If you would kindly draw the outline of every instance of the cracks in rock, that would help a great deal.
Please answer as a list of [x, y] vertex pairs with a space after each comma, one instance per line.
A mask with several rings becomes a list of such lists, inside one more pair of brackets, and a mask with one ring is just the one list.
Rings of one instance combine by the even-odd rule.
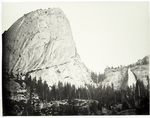
[[[32, 40], [36, 35], [37, 34], [40, 32], [38, 31], [36, 32], [35, 33], [31, 35], [31, 37], [24, 41], [24, 42], [20, 48], [21, 49], [22, 49], [28, 45], [24, 43], [29, 42], [27, 41]], [[24, 46], [24, 47], [23, 48], [23, 46]]]
[[16, 64], [19, 60], [19, 57], [16, 61], [16, 62], [13, 67], [12, 66], [11, 72], [13, 72], [14, 68], [16, 65]]
[[[51, 57], [52, 53], [53, 53], [52, 50], [56, 41], [57, 38], [57, 36], [55, 40], [54, 38], [52, 41], [52, 44], [50, 45], [52, 45], [50, 49], [50, 53], [51, 52], [49, 57]], [[50, 38], [51, 40], [51, 37]], [[49, 42], [50, 44], [50, 41]], [[47, 45], [47, 47], [48, 47], [48, 46]], [[51, 62], [50, 61], [50, 63], [51, 63]]]
[[69, 76], [65, 76], [67, 77], [64, 77], [64, 79], [67, 78], [69, 78]]
[[[20, 48], [20, 50], [25, 48], [23, 47], [26, 47], [28, 45], [24, 43], [26, 43], [26, 42], [33, 39], [38, 32], [39, 34], [39, 31], [37, 31], [37, 32], [31, 35], [31, 37], [24, 41]], [[21, 57], [21, 54], [17, 54], [19, 55], [15, 63], [14, 64], [14, 65], [11, 70], [11, 72], [12, 72], [17, 64]], [[14, 54], [15, 53], [17, 49], [12, 52]]]
[[43, 68], [43, 69], [42, 68], [34, 70], [29, 71], [26, 73], [30, 73], [38, 71], [43, 70], [49, 69], [55, 67], [59, 68], [57, 67], [60, 66], [61, 66], [71, 62], [72, 61], [70, 61], [57, 65], [55, 65]]
[[[32, 37], [27, 39], [27, 40], [24, 41], [20, 48], [21, 49], [25, 48], [28, 44], [27, 43], [29, 40], [34, 38], [37, 33], [39, 33], [39, 31], [38, 31], [34, 34], [32, 34]], [[21, 55], [20, 53], [14, 65], [11, 70], [11, 72], [12, 72], [19, 61], [21, 57]], [[54, 41], [53, 40], [51, 45], [52, 45], [50, 48], [51, 52], [50, 50], [51, 54], [50, 52], [50, 58], [53, 52], [52, 51], [52, 50], [54, 46], [55, 42], [57, 38], [56, 36], [56, 39], [53, 39]], [[32, 73], [33, 72], [43, 70], [41, 69], [34, 69], [36, 70], [32, 70], [26, 73]], [[46, 67], [45, 69], [52, 68], [50, 67]], [[16, 49], [15, 51], [12, 52], [15, 53]], [[46, 54], [45, 57], [47, 56]], [[48, 47], [47, 45], [46, 47]], [[62, 65], [61, 63], [60, 65]], [[50, 44], [50, 41], [49, 42]], [[23, 53], [22, 52], [22, 54], [23, 54]], [[42, 61], [42, 63], [43, 63], [43, 62]], [[51, 62], [50, 61], [50, 63], [51, 63]], [[52, 65], [52, 67], [53, 67], [53, 66]]]

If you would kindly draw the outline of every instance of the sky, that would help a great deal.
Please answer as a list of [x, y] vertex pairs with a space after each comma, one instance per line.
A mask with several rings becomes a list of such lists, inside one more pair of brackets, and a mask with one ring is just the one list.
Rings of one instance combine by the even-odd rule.
[[66, 15], [70, 23], [72, 31], [73, 38], [76, 44], [78, 54], [79, 54], [81, 59], [84, 63], [89, 69], [98, 73], [103, 73], [104, 69], [108, 66], [109, 67], [117, 67], [121, 65], [128, 65], [134, 63], [138, 60], [149, 54], [149, 2], [107, 2], [102, 1], [96, 2], [89, 2], [85, 1], [86, 2], [30, 2], [22, 3], [24, 2], [18, 3], [19, 2], [11, 3], [2, 3], [2, 33], [10, 27], [14, 22], [25, 14], [32, 11], [39, 9], [45, 9], [49, 8], [58, 7], [62, 9]]

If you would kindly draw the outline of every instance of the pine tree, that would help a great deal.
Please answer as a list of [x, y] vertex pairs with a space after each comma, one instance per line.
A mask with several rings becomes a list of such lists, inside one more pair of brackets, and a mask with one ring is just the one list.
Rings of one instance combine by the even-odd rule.
[[37, 83], [36, 78], [35, 76], [31, 82], [32, 82], [32, 87], [34, 94], [37, 90], [36, 89]]
[[70, 96], [71, 92], [71, 86], [68, 82], [66, 86], [67, 94], [67, 100]]
[[147, 76], [147, 84], [148, 82], [147, 87], [147, 91], [149, 91], [149, 76], [147, 74], [146, 78]]
[[52, 91], [52, 100], [56, 100], [56, 88], [54, 84], [52, 87], [51, 93]]
[[29, 76], [28, 72], [25, 76], [25, 82], [28, 87], [30, 85], [31, 77], [32, 76]]
[[71, 95], [72, 99], [75, 99], [76, 97], [75, 85], [72, 85], [71, 90]]
[[47, 82], [45, 81], [44, 81], [43, 90], [43, 96], [44, 100], [46, 100], [47, 102], [49, 89]]
[[43, 87], [42, 84], [42, 78], [40, 76], [39, 78], [36, 89], [37, 89], [37, 93], [40, 99], [44, 98], [42, 96]]

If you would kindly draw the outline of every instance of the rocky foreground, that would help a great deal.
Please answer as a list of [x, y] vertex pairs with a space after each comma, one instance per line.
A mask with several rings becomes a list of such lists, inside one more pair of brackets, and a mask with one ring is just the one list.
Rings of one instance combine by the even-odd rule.
[[34, 116], [44, 116], [55, 115], [57, 116], [62, 115], [60, 116], [65, 115], [65, 116], [68, 115], [137, 115], [138, 113], [137, 109], [133, 108], [128, 108], [128, 106], [126, 103], [122, 104], [116, 104], [112, 105], [108, 108], [104, 105], [95, 100], [76, 99], [73, 100], [66, 99], [64, 100], [56, 101], [52, 101], [49, 103], [45, 102], [47, 101], [41, 102], [37, 100], [32, 101], [31, 105], [33, 106], [31, 107], [30, 107], [26, 105], [22, 104], [23, 102], [19, 104], [14, 106], [14, 109], [12, 109], [11, 114], [8, 115], [15, 116], [29, 116], [27, 115]]

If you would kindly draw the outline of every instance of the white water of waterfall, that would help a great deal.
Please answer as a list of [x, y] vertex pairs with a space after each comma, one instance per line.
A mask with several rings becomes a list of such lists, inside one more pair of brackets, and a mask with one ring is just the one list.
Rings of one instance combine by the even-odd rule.
[[133, 87], [133, 84], [135, 87], [136, 83], [136, 79], [134, 75], [131, 71], [129, 67], [128, 72], [128, 86], [131, 87], [129, 86]]

